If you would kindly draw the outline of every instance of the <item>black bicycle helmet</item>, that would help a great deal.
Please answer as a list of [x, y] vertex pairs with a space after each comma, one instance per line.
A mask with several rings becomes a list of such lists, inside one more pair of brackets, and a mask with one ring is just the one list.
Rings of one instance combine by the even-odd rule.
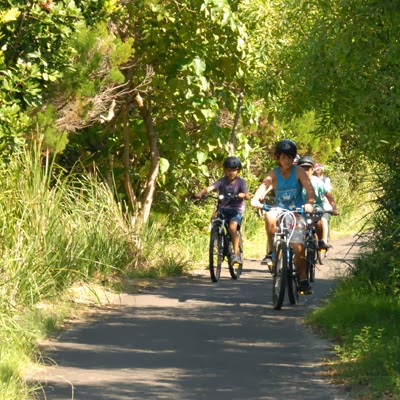
[[304, 156], [300, 158], [297, 164], [298, 166], [303, 167], [307, 166], [312, 167], [314, 167], [314, 160], [309, 156]]
[[231, 157], [228, 157], [224, 160], [223, 165], [224, 168], [237, 168], [241, 169], [242, 168], [242, 164], [239, 158], [234, 156], [229, 156]]
[[294, 159], [297, 153], [297, 147], [295, 143], [291, 140], [286, 139], [280, 141], [276, 144], [275, 153], [276, 155], [285, 154], [292, 155]]

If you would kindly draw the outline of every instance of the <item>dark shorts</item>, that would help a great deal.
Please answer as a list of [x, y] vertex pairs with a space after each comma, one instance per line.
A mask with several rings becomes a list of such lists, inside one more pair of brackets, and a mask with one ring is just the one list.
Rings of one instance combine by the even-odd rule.
[[238, 226], [240, 226], [242, 222], [243, 216], [243, 215], [240, 211], [229, 209], [223, 209], [222, 211], [225, 218], [229, 221], [233, 221], [237, 222]]

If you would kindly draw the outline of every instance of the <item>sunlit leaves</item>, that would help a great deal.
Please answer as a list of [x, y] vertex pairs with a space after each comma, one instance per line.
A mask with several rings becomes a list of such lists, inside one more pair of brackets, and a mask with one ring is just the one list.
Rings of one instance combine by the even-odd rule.
[[15, 21], [18, 18], [21, 13], [21, 11], [17, 8], [11, 8], [11, 9], [4, 11], [0, 12], [0, 24], [2, 23], [6, 23], [11, 21]]
[[208, 154], [202, 151], [197, 151], [196, 154], [196, 158], [199, 165], [201, 165], [207, 160], [208, 156]]
[[162, 157], [160, 159], [160, 175], [162, 175], [166, 173], [170, 166], [170, 164], [168, 160]]

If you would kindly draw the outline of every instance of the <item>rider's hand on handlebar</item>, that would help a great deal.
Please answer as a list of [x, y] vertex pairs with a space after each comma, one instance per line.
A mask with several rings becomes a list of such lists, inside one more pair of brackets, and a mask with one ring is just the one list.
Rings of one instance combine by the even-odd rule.
[[199, 200], [204, 199], [206, 195], [202, 192], [204, 191], [201, 191], [197, 193], [191, 195], [192, 200]]
[[312, 213], [314, 211], [314, 207], [313, 204], [307, 203], [304, 206], [304, 211], [308, 213]]
[[262, 209], [262, 210], [267, 211], [271, 210], [270, 209], [269, 205], [265, 204], [263, 204]]
[[337, 210], [332, 210], [331, 214], [335, 216], [340, 215], [339, 211], [336, 209]]

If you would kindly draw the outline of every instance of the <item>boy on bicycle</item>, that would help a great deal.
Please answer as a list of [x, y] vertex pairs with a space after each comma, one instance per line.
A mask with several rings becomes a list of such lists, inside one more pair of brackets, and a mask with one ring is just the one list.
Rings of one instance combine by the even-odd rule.
[[[274, 239], [274, 235], [276, 231], [277, 219], [283, 210], [290, 210], [304, 206], [305, 212], [312, 212], [315, 200], [315, 194], [309, 178], [303, 169], [293, 164], [295, 158], [297, 153], [297, 146], [293, 141], [285, 139], [278, 142], [275, 148], [275, 156], [278, 166], [267, 173], [262, 183], [255, 193], [251, 201], [251, 206], [261, 209], [263, 205], [261, 201], [271, 184], [275, 192], [275, 200], [273, 206], [266, 213], [266, 228], [269, 251], [266, 256], [261, 262], [261, 264], [268, 264], [270, 269], [272, 265], [272, 252]], [[305, 220], [301, 216], [291, 239], [291, 246], [293, 246], [295, 262], [299, 270], [300, 290], [306, 292], [308, 291], [308, 282], [306, 278], [306, 262], [305, 257], [304, 234]], [[304, 204], [302, 193], [303, 187], [307, 195], [307, 202]]]
[[232, 261], [233, 263], [242, 265], [243, 261], [239, 254], [239, 237], [237, 233], [238, 229], [242, 222], [243, 214], [245, 208], [245, 204], [244, 200], [250, 199], [245, 180], [238, 176], [242, 167], [242, 163], [238, 157], [230, 156], [225, 159], [223, 164], [224, 172], [224, 176], [210, 186], [207, 187], [195, 194], [195, 197], [200, 198], [212, 191], [217, 190], [226, 197], [222, 201], [222, 209], [224, 216], [229, 222], [228, 228], [232, 242], [234, 255]]
[[[330, 205], [332, 213], [332, 215], [339, 215], [335, 201], [329, 190], [321, 179], [313, 174], [314, 166], [315, 164], [313, 159], [308, 156], [303, 156], [298, 160], [298, 165], [303, 168], [310, 179], [316, 195], [315, 203], [315, 207], [322, 211], [325, 209], [325, 203], [324, 199], [326, 198]], [[330, 217], [330, 213], [324, 213], [321, 218], [316, 224], [316, 230], [318, 238], [318, 245], [320, 249], [326, 250], [329, 248], [328, 244], [328, 225]], [[303, 197], [306, 194], [303, 189]]]

